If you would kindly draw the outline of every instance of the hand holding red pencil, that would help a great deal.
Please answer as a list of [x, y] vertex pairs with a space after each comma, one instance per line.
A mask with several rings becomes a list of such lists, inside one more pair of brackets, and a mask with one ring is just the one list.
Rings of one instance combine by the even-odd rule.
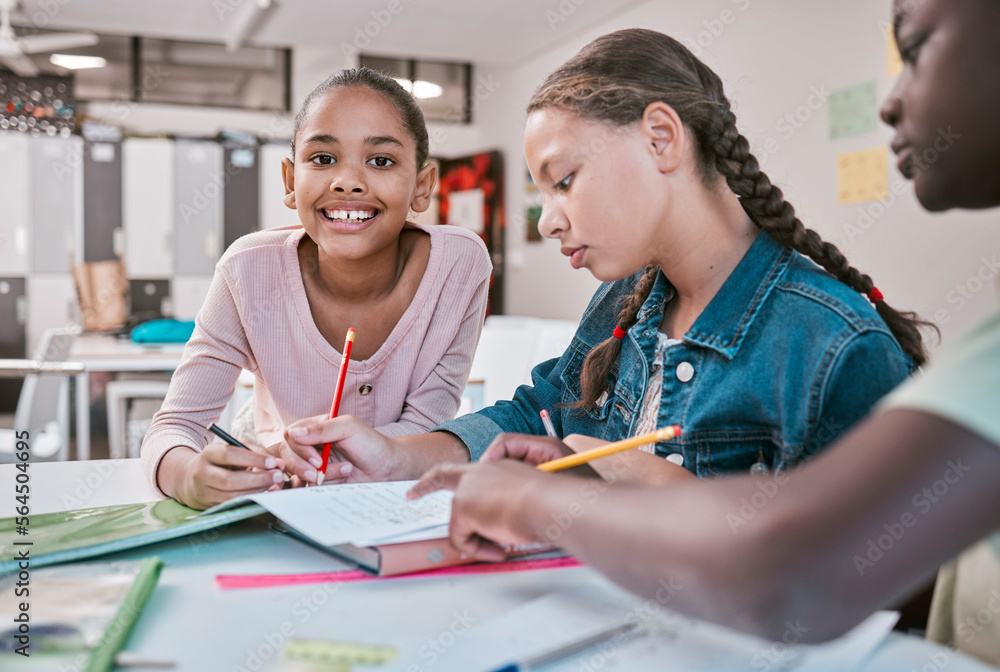
[[[338, 414], [347, 372], [351, 352], [356, 333], [354, 328], [349, 328], [347, 332], [340, 368], [329, 417], [331, 419], [336, 418]], [[325, 478], [332, 445], [333, 444], [329, 442], [324, 444], [321, 456], [322, 463], [318, 471], [318, 476], [317, 485], [322, 485]]]

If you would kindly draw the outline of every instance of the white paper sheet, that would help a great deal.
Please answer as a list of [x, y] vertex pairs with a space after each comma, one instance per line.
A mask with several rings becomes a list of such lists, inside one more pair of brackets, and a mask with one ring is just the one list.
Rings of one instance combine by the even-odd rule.
[[[693, 672], [700, 670], [768, 670], [772, 672], [849, 672], [865, 662], [888, 634], [899, 616], [894, 612], [878, 612], [839, 639], [820, 645], [797, 644], [808, 624], [791, 622], [786, 644], [771, 642], [708, 623], [685, 618], [651, 600], [642, 600], [608, 583], [555, 592], [475, 625], [435, 662], [434, 672], [492, 672], [507, 664], [528, 659], [617, 625], [634, 622], [639, 627], [631, 633], [620, 635], [552, 665], [551, 670], [647, 670]], [[386, 672], [408, 669], [404, 661], [412, 663], [420, 651], [402, 650], [398, 667], [386, 667]]]
[[260, 493], [233, 500], [209, 510], [214, 511], [234, 507], [247, 500], [257, 502], [286, 524], [320, 544], [329, 545], [352, 543], [359, 545], [370, 545], [388, 537], [396, 537], [447, 524], [450, 518], [452, 492], [439, 491], [417, 500], [407, 500], [405, 494], [416, 481], [397, 481], [393, 482], [345, 484], [292, 489]]

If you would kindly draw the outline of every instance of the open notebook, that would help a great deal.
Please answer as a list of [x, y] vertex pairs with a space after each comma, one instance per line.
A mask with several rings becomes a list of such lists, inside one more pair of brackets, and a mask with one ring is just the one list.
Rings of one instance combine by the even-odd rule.
[[422, 540], [447, 536], [447, 527], [450, 517], [452, 492], [439, 491], [417, 500], [407, 500], [406, 493], [416, 481], [347, 484], [290, 489], [248, 495], [230, 500], [204, 512], [207, 516], [253, 504], [262, 506], [285, 524], [319, 545], [328, 547], [343, 544], [365, 546], [400, 540]]
[[[450, 517], [452, 493], [447, 491], [436, 492], [418, 500], [407, 500], [405, 494], [416, 481], [350, 484], [285, 490], [251, 495], [230, 501], [207, 511], [205, 515], [216, 515], [252, 503], [264, 507], [281, 521], [277, 529], [321, 550], [353, 563], [363, 570], [379, 576], [395, 575], [467, 563], [448, 541], [448, 524]], [[534, 544], [509, 550], [511, 557], [522, 557], [529, 554], [552, 552], [549, 545]]]

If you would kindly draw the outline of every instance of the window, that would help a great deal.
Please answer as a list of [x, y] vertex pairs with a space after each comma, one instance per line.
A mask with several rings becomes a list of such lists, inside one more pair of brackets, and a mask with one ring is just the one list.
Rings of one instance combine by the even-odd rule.
[[60, 50], [60, 54], [104, 58], [105, 66], [71, 70], [59, 67], [49, 61], [50, 54], [35, 54], [32, 59], [44, 74], [65, 76], [73, 72], [77, 101], [126, 101], [226, 107], [256, 110], [291, 111], [291, 50], [275, 48], [245, 47], [229, 53], [224, 45], [127, 36], [101, 35], [98, 44], [88, 47]]
[[472, 66], [468, 63], [441, 62], [374, 56], [361, 55], [360, 64], [393, 77], [413, 94], [428, 121], [442, 121], [456, 123], [471, 123], [469, 93]]

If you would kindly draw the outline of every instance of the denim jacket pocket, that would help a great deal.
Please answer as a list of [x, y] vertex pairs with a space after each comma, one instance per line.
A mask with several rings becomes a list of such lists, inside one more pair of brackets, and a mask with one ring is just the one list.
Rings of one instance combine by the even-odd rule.
[[[560, 375], [563, 389], [561, 401], [562, 404], [572, 404], [582, 399], [582, 391], [580, 383], [583, 364], [591, 348], [574, 336], [568, 349], [569, 357], [565, 367]], [[603, 421], [607, 419], [615, 399], [606, 393], [598, 400], [599, 404], [582, 409], [573, 409], [579, 412], [585, 413], [592, 420]]]
[[696, 451], [695, 467], [699, 477], [713, 477], [727, 475], [747, 474], [753, 464], [760, 459], [769, 470], [773, 469], [778, 458], [772, 432], [760, 429], [699, 432], [696, 437], [688, 437], [687, 445]]

